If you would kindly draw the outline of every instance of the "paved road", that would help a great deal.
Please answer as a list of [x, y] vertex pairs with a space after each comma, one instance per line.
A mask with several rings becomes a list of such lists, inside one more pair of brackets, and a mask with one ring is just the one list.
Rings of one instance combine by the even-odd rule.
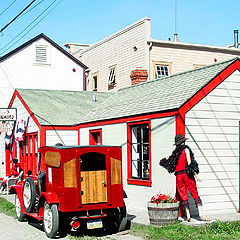
[[[3, 240], [43, 240], [47, 239], [50, 240], [46, 236], [41, 225], [36, 223], [20, 222], [16, 219], [7, 215], [0, 213], [0, 239]], [[142, 239], [131, 235], [127, 231], [121, 233], [99, 237], [97, 237], [97, 239], [106, 240], [140, 240]], [[62, 237], [57, 239], [71, 239], [67, 237]]]
[[[0, 239], [5, 240], [41, 240], [48, 239], [45, 234], [41, 229], [37, 229], [41, 226], [35, 224], [35, 226], [30, 225], [28, 222], [18, 222], [18, 220], [12, 217], [7, 216], [7, 215], [0, 213]], [[64, 239], [69, 239], [67, 238], [61, 238]]]

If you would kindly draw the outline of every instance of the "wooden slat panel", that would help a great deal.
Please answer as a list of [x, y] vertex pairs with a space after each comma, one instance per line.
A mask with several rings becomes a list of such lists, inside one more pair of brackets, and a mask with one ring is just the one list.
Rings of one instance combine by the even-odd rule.
[[112, 185], [117, 184], [121, 184], [121, 161], [117, 159], [115, 159], [111, 157], [110, 159], [111, 165], [111, 183]]
[[70, 188], [77, 188], [77, 184], [76, 171], [76, 160], [75, 158], [71, 160], [66, 163], [64, 163], [64, 187], [68, 188], [72, 187]]
[[107, 182], [106, 175], [106, 170], [101, 170], [103, 171], [82, 171], [80, 176], [84, 179], [83, 180], [81, 184], [81, 191], [83, 191], [82, 200], [82, 204], [98, 203], [103, 202], [107, 202], [107, 188], [104, 182], [106, 183]]
[[60, 161], [61, 157], [59, 153], [57, 152], [53, 152], [47, 151], [45, 154], [45, 163], [50, 166], [53, 167], [60, 167]]

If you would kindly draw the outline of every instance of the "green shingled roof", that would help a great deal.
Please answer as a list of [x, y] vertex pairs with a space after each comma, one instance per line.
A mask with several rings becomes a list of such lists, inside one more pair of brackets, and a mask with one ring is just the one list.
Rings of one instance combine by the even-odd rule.
[[[110, 95], [109, 93], [89, 92], [66, 91], [58, 90], [49, 90], [27, 89], [16, 89], [20, 94], [41, 125], [73, 125], [78, 124], [81, 120], [87, 113], [91, 111], [109, 97]], [[96, 102], [93, 101], [94, 94], [96, 97]]]
[[[227, 67], [240, 58], [235, 58], [230, 60], [190, 71], [151, 81], [134, 86], [125, 88], [115, 92], [102, 93], [96, 92], [82, 92], [64, 91], [42, 90], [36, 90], [18, 89], [26, 103], [35, 114], [40, 123], [44, 125], [73, 125], [101, 120], [113, 119], [117, 118], [164, 111], [177, 109], [181, 106], [193, 96], [209, 82]], [[97, 102], [93, 102], [93, 95], [96, 95]]]

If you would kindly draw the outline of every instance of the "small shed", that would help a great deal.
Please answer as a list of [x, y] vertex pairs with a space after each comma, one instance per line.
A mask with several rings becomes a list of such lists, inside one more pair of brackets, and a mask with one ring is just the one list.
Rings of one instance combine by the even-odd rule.
[[[122, 146], [123, 172], [124, 189], [128, 197], [126, 203], [128, 208], [146, 210], [146, 204], [153, 194], [162, 193], [175, 195], [175, 177], [159, 166], [159, 160], [171, 154], [174, 147], [173, 142], [175, 134], [182, 134], [189, 138], [188, 144], [192, 149], [199, 164], [200, 176], [203, 180], [198, 186], [199, 192], [203, 202], [203, 208], [205, 215], [214, 213], [239, 212], [239, 130], [240, 108], [240, 61], [238, 57], [230, 60], [179, 74], [140, 84], [109, 93], [35, 90], [17, 89], [9, 106], [18, 108], [18, 118], [30, 118], [26, 136], [32, 139], [37, 139], [37, 143], [29, 146], [53, 145], [60, 141], [67, 145], [77, 144], [81, 145], [98, 144]], [[29, 140], [25, 140], [22, 150], [20, 144], [19, 156], [30, 157], [32, 153], [24, 149]], [[30, 161], [33, 167], [36, 163]], [[24, 160], [23, 164], [30, 164]], [[28, 166], [23, 168], [27, 170]]]

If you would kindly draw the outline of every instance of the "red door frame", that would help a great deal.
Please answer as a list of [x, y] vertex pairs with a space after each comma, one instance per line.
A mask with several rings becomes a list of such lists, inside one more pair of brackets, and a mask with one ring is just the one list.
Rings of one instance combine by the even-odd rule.
[[[128, 184], [140, 185], [145, 186], [150, 186], [152, 185], [151, 166], [152, 165], [151, 162], [151, 121], [149, 120], [145, 121], [132, 122], [127, 124], [127, 163], [128, 167], [127, 172], [128, 179], [127, 180]], [[131, 126], [137, 125], [141, 125], [142, 124], [148, 124], [149, 130], [149, 180], [147, 180], [133, 179], [131, 175], [132, 169], [132, 147], [131, 142], [132, 144], [132, 139]]]

